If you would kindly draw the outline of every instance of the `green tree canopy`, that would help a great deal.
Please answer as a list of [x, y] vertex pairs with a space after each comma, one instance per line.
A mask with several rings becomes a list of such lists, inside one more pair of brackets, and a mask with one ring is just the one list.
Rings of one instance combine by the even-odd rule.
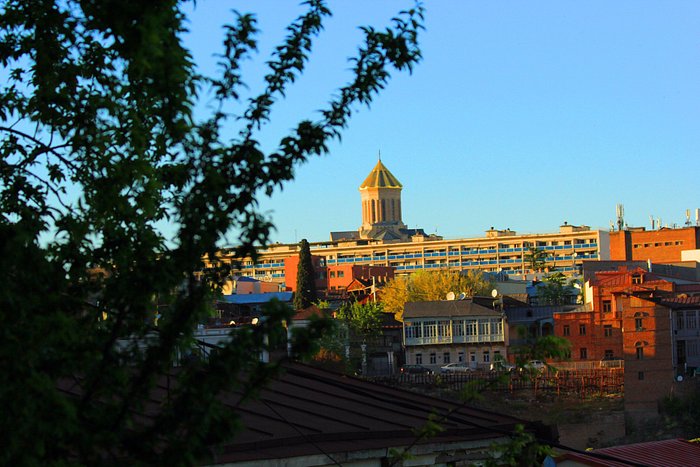
[[535, 247], [528, 247], [528, 251], [525, 255], [524, 258], [532, 272], [538, 272], [544, 269], [546, 262], [547, 252], [539, 248]]
[[315, 281], [315, 271], [312, 260], [309, 243], [305, 238], [300, 243], [299, 259], [297, 268], [296, 287], [296, 291], [294, 295], [294, 308], [297, 310], [306, 308], [313, 304], [317, 299], [317, 295]]
[[382, 318], [383, 308], [381, 304], [372, 302], [364, 304], [356, 302], [351, 302], [343, 305], [337, 312], [336, 317], [345, 322], [352, 333], [361, 340], [365, 341], [378, 336], [381, 334]]
[[538, 303], [542, 305], [559, 305], [566, 304], [569, 296], [573, 295], [573, 285], [578, 282], [574, 279], [567, 280], [567, 278], [562, 272], [558, 271], [546, 276], [543, 281], [537, 285]]
[[[0, 344], [0, 399], [4, 411], [0, 425], [1, 465], [94, 464], [126, 458], [132, 463], [170, 465], [191, 464], [210, 454], [208, 447], [230, 437], [237, 427], [236, 415], [222, 411], [216, 395], [237, 385], [244, 395], [252, 395], [269, 370], [257, 362], [258, 351], [266, 346], [266, 336], [290, 315], [278, 306], [259, 327], [239, 330], [232, 341], [209, 359], [181, 368], [170, 382], [168, 397], [147, 426], [138, 419], [160, 374], [172, 368], [174, 356], [191, 345], [196, 324], [211, 312], [212, 299], [230, 271], [217, 262], [218, 243], [228, 232], [238, 232], [235, 257], [256, 257], [256, 246], [266, 244], [273, 224], [260, 212], [257, 200], [293, 178], [293, 170], [312, 156], [328, 153], [328, 142], [339, 137], [357, 106], [369, 104], [387, 82], [392, 71], [410, 71], [420, 58], [416, 37], [423, 21], [421, 7], [399, 14], [389, 29], [362, 28], [363, 41], [351, 62], [352, 78], [335, 92], [316, 120], [303, 119], [269, 152], [263, 152], [258, 136], [269, 120], [273, 106], [304, 70], [315, 38], [330, 13], [322, 0], [308, 0], [304, 13], [288, 27], [287, 36], [271, 55], [262, 89], [249, 100], [240, 100], [239, 91], [246, 85], [240, 66], [256, 50], [258, 31], [253, 15], [233, 13], [224, 31], [215, 76], [199, 76], [182, 41], [187, 21], [180, 1], [145, 1], [7, 0], [0, 8], [0, 185], [0, 268], [5, 275], [0, 287], [3, 338]], [[177, 228], [173, 238], [166, 237], [160, 226], [169, 222]], [[157, 327], [153, 319], [158, 305], [162, 305]]]
[[444, 300], [449, 292], [457, 294], [463, 293], [471, 297], [488, 293], [493, 287], [493, 283], [479, 270], [470, 270], [465, 272], [445, 271], [419, 271], [409, 276], [398, 277], [391, 281], [382, 289], [381, 298], [385, 310], [394, 313], [397, 320], [402, 320], [404, 304], [408, 302]]

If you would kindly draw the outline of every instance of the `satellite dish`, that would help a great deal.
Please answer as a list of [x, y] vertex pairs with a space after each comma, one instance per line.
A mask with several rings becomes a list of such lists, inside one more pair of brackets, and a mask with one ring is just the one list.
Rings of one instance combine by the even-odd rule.
[[498, 296], [498, 291], [497, 289], [493, 289], [491, 293], [491, 295], [494, 299], [495, 298]]
[[466, 296], [467, 295], [463, 292], [459, 294], [458, 300], [464, 300]]
[[452, 301], [450, 300], [455, 300], [455, 293], [453, 292], [448, 292], [446, 296], [446, 299]]

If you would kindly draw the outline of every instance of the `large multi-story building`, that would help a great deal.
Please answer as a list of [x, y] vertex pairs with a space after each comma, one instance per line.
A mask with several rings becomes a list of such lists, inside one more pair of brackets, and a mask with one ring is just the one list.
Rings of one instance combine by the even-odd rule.
[[[500, 272], [517, 277], [533, 272], [528, 261], [528, 254], [531, 248], [543, 250], [546, 254], [544, 266], [568, 273], [577, 273], [583, 261], [607, 259], [609, 250], [608, 232], [564, 223], [557, 232], [540, 234], [518, 234], [510, 229], [500, 230], [491, 227], [482, 238], [447, 239], [434, 235], [426, 235], [422, 230], [406, 228], [401, 219], [401, 185], [380, 160], [360, 187], [363, 217], [361, 226], [357, 231], [331, 232], [331, 241], [310, 243], [312, 255], [320, 258], [319, 268], [325, 268], [327, 275], [334, 266], [350, 264], [393, 267], [397, 276], [421, 270], [462, 270], [477, 269], [493, 272]], [[285, 260], [298, 255], [298, 244], [276, 244], [260, 249], [258, 260], [244, 259], [235, 274], [289, 284], [290, 279], [285, 272]], [[233, 261], [224, 250], [218, 261]]]

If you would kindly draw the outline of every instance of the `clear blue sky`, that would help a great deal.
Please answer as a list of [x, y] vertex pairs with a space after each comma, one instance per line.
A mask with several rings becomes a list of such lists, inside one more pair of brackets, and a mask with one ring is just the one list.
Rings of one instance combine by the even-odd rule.
[[[700, 1], [455, 1], [429, 2], [426, 6], [426, 29], [420, 38], [424, 58], [412, 75], [396, 75], [370, 108], [358, 108], [341, 142], [332, 143], [330, 154], [296, 168], [296, 179], [261, 205], [277, 226], [273, 241], [327, 240], [331, 230], [356, 230], [361, 222], [359, 186], [374, 165], [380, 149], [383, 161], [403, 184], [403, 222], [449, 238], [480, 236], [491, 226], [529, 233], [556, 231], [564, 221], [607, 229], [617, 203], [624, 203], [628, 225], [649, 227], [649, 214], [666, 224], [685, 223], [685, 210], [700, 207]], [[413, 6], [410, 1], [355, 0], [328, 2], [334, 14], [316, 41], [307, 70], [272, 113], [272, 123], [260, 136], [264, 149], [274, 149], [280, 137], [300, 119], [315, 118], [334, 91], [349, 80], [348, 61], [361, 39], [358, 25], [384, 26], [397, 11]], [[212, 71], [223, 33], [220, 27], [231, 8], [256, 13], [261, 31], [259, 51], [244, 67], [250, 91], [259, 91], [270, 50], [285, 36], [284, 27], [303, 10], [295, 1], [232, 2], [199, 0], [194, 11], [187, 40], [202, 71]]]

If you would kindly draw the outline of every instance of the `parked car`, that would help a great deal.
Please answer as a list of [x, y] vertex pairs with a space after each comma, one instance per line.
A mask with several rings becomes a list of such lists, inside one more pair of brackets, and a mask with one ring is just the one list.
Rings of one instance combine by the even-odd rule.
[[441, 367], [440, 372], [444, 374], [451, 373], [464, 372], [468, 372], [472, 370], [467, 362], [455, 362], [457, 363], [452, 363], [445, 365]]
[[490, 371], [494, 371], [511, 372], [515, 370], [516, 366], [505, 361], [499, 360], [501, 361], [496, 361], [490, 364]]
[[425, 367], [421, 365], [405, 365], [400, 368], [400, 374], [433, 374], [433, 371], [429, 368]]
[[522, 369], [538, 372], [543, 372], [545, 371], [547, 367], [546, 363], [540, 360], [531, 360], [526, 363]]

